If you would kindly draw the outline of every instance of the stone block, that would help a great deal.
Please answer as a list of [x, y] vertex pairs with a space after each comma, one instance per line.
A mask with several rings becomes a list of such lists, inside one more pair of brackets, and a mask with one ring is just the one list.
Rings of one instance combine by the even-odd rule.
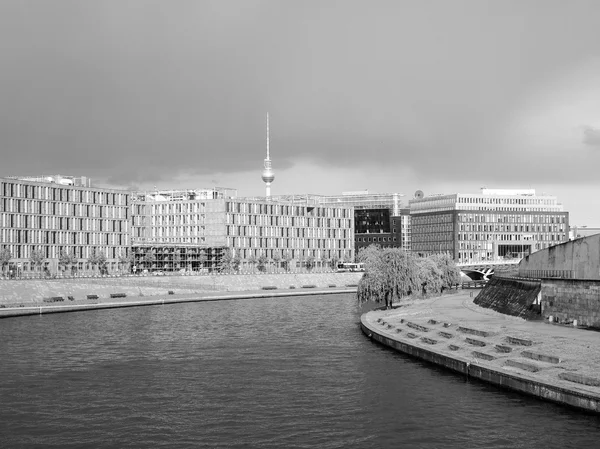
[[579, 374], [575, 373], [563, 372], [565, 373], [559, 373], [558, 377], [561, 379], [580, 384], [597, 387], [600, 387], [600, 379]]
[[408, 322], [404, 323], [409, 327], [419, 331], [426, 332], [428, 332], [430, 329], [424, 326], [422, 326], [418, 324], [406, 321]]
[[429, 338], [425, 337], [421, 337], [421, 339], [419, 339], [425, 343], [430, 344], [432, 345], [437, 344], [437, 340], [436, 340]]
[[533, 372], [537, 372], [541, 369], [539, 367], [533, 364], [522, 362], [515, 360], [510, 359], [506, 360], [505, 365], [521, 369], [526, 371]]
[[508, 343], [515, 345], [527, 346], [531, 346], [533, 344], [532, 340], [526, 339], [524, 339], [508, 336], [507, 335], [506, 339]]
[[485, 342], [467, 337], [465, 340], [466, 342], [472, 345], [482, 347], [486, 346], [486, 342]]
[[477, 351], [472, 351], [471, 355], [477, 359], [480, 359], [489, 361], [494, 360], [497, 358], [493, 356], [488, 354]]
[[469, 334], [484, 337], [488, 337], [492, 335], [492, 333], [491, 332], [468, 328], [460, 326], [459, 328], [458, 326], [458, 331]]
[[522, 351], [521, 356], [534, 360], [550, 363], [555, 364], [557, 364], [561, 362], [560, 358], [555, 356], [536, 353], [529, 351]]
[[449, 339], [453, 337], [453, 334], [446, 332], [441, 331], [437, 333], [443, 337]]
[[495, 345], [495, 348], [497, 352], [504, 353], [508, 353], [512, 352], [512, 348], [508, 346], [502, 345]]
[[459, 350], [460, 348], [460, 347], [456, 345], [452, 345], [452, 344], [448, 346], [449, 349], [453, 351]]

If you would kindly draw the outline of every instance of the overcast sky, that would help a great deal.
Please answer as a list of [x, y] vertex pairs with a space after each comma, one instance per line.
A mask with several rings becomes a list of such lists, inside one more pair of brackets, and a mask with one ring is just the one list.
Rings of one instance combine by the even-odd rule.
[[91, 176], [97, 185], [140, 188], [199, 188], [215, 185], [236, 188], [241, 196], [265, 194], [261, 174], [265, 149], [265, 112], [271, 117], [271, 153], [275, 177], [272, 194], [308, 193], [335, 194], [351, 190], [404, 193], [407, 201], [418, 188], [429, 193], [478, 193], [480, 188], [531, 188], [557, 196], [571, 213], [571, 224], [600, 226], [600, 1], [505, 0], [275, 1], [130, 1], [0, 0], [0, 170], [2, 175], [62, 174]]

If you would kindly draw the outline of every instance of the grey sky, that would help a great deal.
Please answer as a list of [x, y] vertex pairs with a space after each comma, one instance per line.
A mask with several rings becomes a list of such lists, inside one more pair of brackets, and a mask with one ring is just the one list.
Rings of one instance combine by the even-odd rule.
[[[335, 193], [347, 190], [401, 191], [409, 196], [418, 188], [430, 192], [476, 191], [480, 187], [549, 187], [568, 206], [578, 190], [598, 190], [600, 107], [600, 1], [447, 1], [298, 1], [79, 1], [5, 1], [0, 2], [0, 139], [3, 175], [51, 173], [88, 175], [113, 185], [203, 187], [207, 182], [228, 183], [242, 194], [260, 194], [264, 188], [259, 176], [264, 155], [264, 114], [269, 110], [272, 121], [272, 154], [276, 177], [272, 193]], [[582, 212], [579, 220], [600, 220], [600, 211], [589, 216]]]

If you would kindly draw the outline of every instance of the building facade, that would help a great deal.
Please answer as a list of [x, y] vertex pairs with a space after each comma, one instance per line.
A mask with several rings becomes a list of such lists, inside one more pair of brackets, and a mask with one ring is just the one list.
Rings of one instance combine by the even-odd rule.
[[459, 194], [429, 196], [410, 201], [412, 251], [422, 255], [437, 253], [450, 253], [458, 263], [475, 263], [520, 258], [539, 250], [568, 240], [569, 222], [569, 215], [554, 196], [536, 195], [534, 190], [516, 190], [482, 189], [481, 194]]
[[151, 270], [216, 270], [226, 254], [239, 258], [243, 269], [262, 256], [274, 260], [290, 260], [292, 266], [301, 266], [310, 257], [321, 264], [333, 260], [343, 260], [350, 261], [354, 259], [354, 228], [351, 208], [319, 205], [312, 197], [283, 197], [239, 198], [229, 189], [203, 190], [147, 193], [141, 192], [132, 195], [132, 244], [136, 267]]
[[406, 239], [409, 233], [402, 234], [402, 229], [409, 231], [411, 221], [400, 213], [407, 210], [401, 208], [401, 200], [402, 194], [396, 193], [388, 193], [374, 194], [367, 191], [359, 191], [355, 192], [345, 192], [337, 196], [322, 196], [317, 199], [321, 205], [339, 205], [354, 208], [354, 240], [356, 251], [373, 244], [383, 247], [407, 247], [410, 242]]
[[[32, 273], [42, 273], [52, 275], [63, 272], [89, 272], [101, 268], [111, 272], [117, 270], [121, 261], [126, 258], [130, 244], [129, 235], [129, 194], [124, 191], [109, 189], [93, 188], [87, 178], [57, 177], [0, 178], [0, 247], [10, 253], [7, 271], [20, 275]], [[68, 265], [59, 263], [64, 254], [70, 256]], [[95, 266], [94, 259], [102, 256], [102, 267]]]

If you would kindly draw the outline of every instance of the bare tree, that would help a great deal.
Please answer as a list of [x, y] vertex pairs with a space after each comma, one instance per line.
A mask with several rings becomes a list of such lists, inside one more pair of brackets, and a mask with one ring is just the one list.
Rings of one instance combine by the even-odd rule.
[[36, 270], [39, 274], [40, 267], [41, 268], [45, 261], [45, 255], [43, 250], [41, 249], [33, 249], [30, 255], [29, 260], [31, 264]]
[[5, 270], [6, 268], [9, 264], [11, 259], [12, 259], [12, 254], [11, 252], [8, 248], [4, 247], [0, 250], [0, 262], [2, 270], [2, 273], [5, 274]]

